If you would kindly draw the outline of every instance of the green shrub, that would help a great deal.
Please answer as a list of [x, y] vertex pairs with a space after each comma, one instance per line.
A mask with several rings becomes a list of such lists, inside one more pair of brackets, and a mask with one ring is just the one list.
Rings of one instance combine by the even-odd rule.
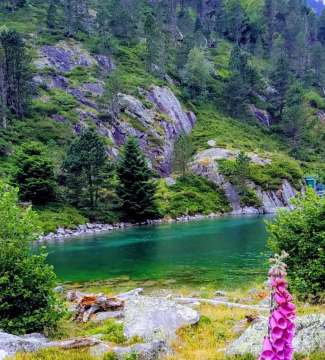
[[159, 208], [162, 215], [168, 215], [174, 217], [186, 214], [188, 215], [201, 214], [205, 214], [230, 211], [230, 208], [223, 191], [207, 180], [201, 177], [190, 174], [177, 179], [176, 185], [167, 187], [165, 183], [159, 182], [158, 189], [156, 196]]
[[78, 210], [70, 206], [66, 205], [57, 204], [53, 204], [46, 207], [42, 207], [36, 208], [36, 212], [37, 211], [41, 229], [46, 234], [50, 232], [53, 232], [59, 227], [70, 229], [74, 228], [78, 225], [86, 223], [88, 219], [84, 215], [80, 214]]
[[325, 197], [321, 199], [316, 195], [312, 189], [308, 189], [305, 196], [301, 195], [293, 201], [294, 209], [291, 211], [284, 210], [279, 212], [274, 222], [268, 223], [269, 239], [269, 243], [272, 250], [276, 252], [286, 251], [289, 255], [287, 262], [290, 287], [303, 299], [308, 299], [315, 302], [325, 300], [325, 293], [324, 284], [325, 274], [325, 253], [324, 249], [325, 245]]
[[6, 332], [17, 333], [37, 332], [53, 328], [62, 314], [53, 290], [56, 280], [52, 267], [46, 264], [46, 255], [42, 249], [38, 255], [32, 255], [30, 249], [31, 243], [36, 240], [39, 231], [35, 214], [30, 208], [22, 209], [17, 205], [18, 199], [18, 190], [10, 187], [4, 183], [0, 183], [0, 301], [0, 328]]
[[14, 179], [20, 190], [20, 198], [25, 201], [31, 201], [36, 204], [44, 204], [54, 199], [55, 197], [56, 185], [56, 181], [54, 173], [54, 164], [48, 156], [46, 152], [46, 148], [41, 144], [36, 142], [31, 142], [23, 145], [17, 153], [16, 160], [15, 160], [17, 171]]
[[114, 319], [110, 319], [105, 321], [102, 325], [89, 332], [89, 334], [94, 335], [99, 334], [103, 334], [102, 340], [113, 342], [117, 344], [121, 344], [125, 343], [127, 339], [125, 335], [124, 334], [124, 328], [123, 324], [117, 323]]
[[250, 166], [249, 179], [253, 181], [257, 185], [261, 186], [263, 190], [278, 190], [284, 180], [287, 180], [291, 184], [298, 190], [301, 188], [302, 183], [303, 173], [301, 169], [296, 161], [282, 158], [278, 159], [274, 159], [270, 164], [263, 165], [251, 164]]
[[[260, 165], [250, 162], [246, 174], [240, 174], [241, 180], [244, 176], [245, 180], [250, 180], [260, 187], [265, 191], [278, 190], [284, 180], [286, 180], [298, 190], [302, 187], [303, 172], [296, 161], [281, 157], [273, 160], [270, 164]], [[220, 172], [224, 175], [229, 178], [232, 183], [236, 183], [235, 178], [237, 173], [236, 166], [236, 160], [220, 160], [218, 163]]]

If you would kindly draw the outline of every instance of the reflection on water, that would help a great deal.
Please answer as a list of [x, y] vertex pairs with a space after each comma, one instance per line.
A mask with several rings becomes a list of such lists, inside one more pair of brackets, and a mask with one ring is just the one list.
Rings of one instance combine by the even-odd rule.
[[201, 221], [134, 228], [85, 238], [70, 240], [64, 243], [55, 243], [48, 246], [49, 256], [48, 260], [54, 267], [60, 279], [67, 281], [84, 281], [106, 279], [123, 276], [136, 280], [147, 280], [170, 279], [183, 284], [213, 284], [225, 286], [236, 286], [244, 282], [255, 281], [257, 277], [265, 276], [266, 242], [265, 217], [237, 217]]

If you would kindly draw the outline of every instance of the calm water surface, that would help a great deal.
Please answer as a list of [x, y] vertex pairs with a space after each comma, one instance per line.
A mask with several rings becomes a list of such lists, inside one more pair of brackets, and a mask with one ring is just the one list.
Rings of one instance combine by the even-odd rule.
[[56, 272], [61, 280], [68, 281], [84, 281], [108, 279], [125, 276], [132, 280], [169, 280], [186, 285], [213, 285], [229, 287], [234, 287], [265, 278], [267, 253], [266, 245], [265, 217], [236, 217], [192, 222], [134, 228], [90, 237], [78, 238], [62, 243], [48, 244], [49, 262], [54, 265]]

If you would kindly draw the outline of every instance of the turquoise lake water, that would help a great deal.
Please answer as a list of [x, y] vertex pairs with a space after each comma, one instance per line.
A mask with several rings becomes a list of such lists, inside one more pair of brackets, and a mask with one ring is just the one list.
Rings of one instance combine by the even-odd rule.
[[227, 287], [234, 287], [265, 278], [267, 269], [267, 253], [266, 242], [265, 217], [229, 217], [218, 219], [181, 223], [139, 227], [88, 237], [71, 239], [63, 243], [48, 244], [48, 261], [53, 264], [56, 272], [61, 280], [68, 281], [86, 281], [110, 279], [121, 277], [126, 277], [132, 280], [163, 280], [186, 285], [211, 285]]

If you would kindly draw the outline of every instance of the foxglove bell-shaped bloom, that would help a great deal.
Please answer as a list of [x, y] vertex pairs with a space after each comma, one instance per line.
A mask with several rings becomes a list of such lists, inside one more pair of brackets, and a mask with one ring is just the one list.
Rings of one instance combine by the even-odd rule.
[[285, 277], [286, 275], [286, 266], [283, 262], [283, 259], [288, 255], [283, 252], [280, 256], [276, 255], [274, 259], [270, 260], [274, 263], [269, 272], [271, 291], [272, 307], [269, 319], [268, 336], [265, 337], [263, 345], [263, 349], [258, 360], [292, 360], [294, 351], [292, 345], [295, 326], [294, 327], [295, 311], [296, 307], [292, 302], [292, 297], [288, 290], [288, 284]]

